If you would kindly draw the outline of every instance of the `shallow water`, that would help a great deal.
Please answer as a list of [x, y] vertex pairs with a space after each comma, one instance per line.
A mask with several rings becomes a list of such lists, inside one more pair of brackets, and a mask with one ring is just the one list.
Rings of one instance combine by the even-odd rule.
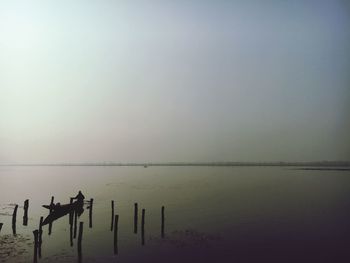
[[[86, 208], [78, 221], [84, 222], [82, 249], [82, 262], [216, 262], [349, 262], [350, 232], [350, 171], [332, 171], [300, 170], [278, 167], [74, 167], [0, 167], [0, 222], [4, 223], [0, 235], [0, 262], [33, 262], [33, 236], [32, 231], [38, 228], [40, 216], [47, 216], [49, 211], [41, 206], [49, 203], [52, 195], [57, 203], [69, 203], [69, 198], [76, 195], [81, 189], [87, 200], [94, 197], [93, 214], [93, 227], [89, 228], [89, 212]], [[52, 234], [48, 236], [48, 227], [44, 226], [41, 262], [78, 262], [76, 238], [73, 247], [70, 246], [70, 231], [68, 215], [53, 222]], [[110, 229], [111, 225], [111, 200], [115, 200], [115, 212], [119, 215], [118, 232], [118, 255], [113, 254], [113, 233]], [[13, 236], [11, 224], [14, 204], [19, 204], [16, 229], [17, 235]], [[145, 246], [141, 244], [140, 226], [141, 212], [145, 208]], [[29, 217], [28, 226], [22, 225], [24, 199], [29, 199]], [[134, 202], [139, 206], [138, 234], [133, 233]], [[165, 239], [160, 238], [161, 206], [165, 206]]]

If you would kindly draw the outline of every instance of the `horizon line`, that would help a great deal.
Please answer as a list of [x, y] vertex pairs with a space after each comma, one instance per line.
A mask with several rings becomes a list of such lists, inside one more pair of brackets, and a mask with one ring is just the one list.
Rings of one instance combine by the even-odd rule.
[[217, 161], [195, 162], [184, 162], [186, 161], [178, 162], [68, 162], [46, 163], [0, 163], [0, 166], [142, 166], [146, 167], [151, 166], [316, 166], [350, 166], [350, 161], [332, 161], [324, 160], [322, 161]]

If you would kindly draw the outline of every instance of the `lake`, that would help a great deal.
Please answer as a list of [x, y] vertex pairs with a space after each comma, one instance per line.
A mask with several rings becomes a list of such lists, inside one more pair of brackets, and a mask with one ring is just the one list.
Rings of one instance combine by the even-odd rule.
[[[40, 216], [46, 217], [50, 212], [41, 205], [49, 205], [52, 195], [55, 203], [67, 204], [81, 189], [87, 200], [94, 199], [92, 214], [92, 228], [89, 227], [89, 210], [87, 206], [77, 222], [84, 222], [82, 241], [82, 262], [346, 262], [350, 262], [350, 171], [340, 171], [301, 170], [291, 167], [122, 167], [108, 166], [20, 167], [2, 166], [0, 170], [0, 221], [3, 225], [0, 234], [0, 262], [33, 262], [33, 230], [38, 229]], [[41, 245], [42, 257], [38, 262], [78, 262], [77, 238], [70, 244], [69, 214], [53, 222], [51, 235], [48, 235], [48, 225], [44, 226]], [[115, 204], [115, 213], [119, 215], [118, 228], [118, 254], [114, 255], [114, 233], [111, 229], [111, 199]], [[23, 202], [29, 198], [28, 225], [23, 227]], [[16, 234], [14, 237], [11, 222], [15, 204], [19, 205], [17, 216]], [[134, 234], [134, 203], [138, 203], [138, 232]], [[145, 208], [144, 245], [141, 236], [141, 210]], [[164, 239], [161, 236], [161, 206], [165, 207]]]

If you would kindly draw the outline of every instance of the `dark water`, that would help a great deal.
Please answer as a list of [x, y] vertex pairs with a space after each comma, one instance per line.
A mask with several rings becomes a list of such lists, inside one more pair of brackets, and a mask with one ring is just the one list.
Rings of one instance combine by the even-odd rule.
[[[86, 199], [94, 198], [92, 228], [89, 228], [89, 211], [86, 209], [77, 222], [84, 222], [82, 245], [82, 262], [346, 262], [350, 262], [350, 171], [338, 171], [299, 170], [278, 167], [64, 167], [0, 167], [0, 222], [4, 223], [0, 235], [0, 262], [33, 262], [33, 230], [38, 228], [40, 216], [47, 216], [49, 211], [41, 206], [49, 203], [52, 195], [57, 203], [69, 203], [69, 197], [76, 195], [79, 189], [85, 194]], [[78, 262], [77, 247], [77, 239], [70, 247], [70, 231], [69, 218], [66, 216], [54, 222], [52, 228], [52, 234], [48, 236], [48, 227], [44, 226], [41, 262]], [[119, 215], [118, 232], [118, 255], [114, 255], [113, 236], [111, 229], [111, 200], [115, 201], [115, 212]], [[16, 229], [17, 235], [13, 236], [11, 223], [14, 204], [19, 204]], [[29, 215], [28, 226], [22, 225], [24, 199], [29, 199]], [[145, 244], [141, 245], [141, 209], [145, 209]], [[138, 233], [134, 234], [134, 202], [138, 202], [139, 212]], [[165, 206], [165, 238], [161, 238], [161, 206]]]

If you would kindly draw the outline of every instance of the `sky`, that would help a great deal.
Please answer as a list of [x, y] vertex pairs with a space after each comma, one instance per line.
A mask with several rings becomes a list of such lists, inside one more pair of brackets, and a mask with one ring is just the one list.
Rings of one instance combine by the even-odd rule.
[[90, 162], [199, 161], [289, 161], [350, 160], [350, 5], [345, 1], [276, 1], [244, 0], [230, 1], [182, 0], [176, 1], [144, 0], [113, 0], [39, 1], [0, 0], [0, 163]]

